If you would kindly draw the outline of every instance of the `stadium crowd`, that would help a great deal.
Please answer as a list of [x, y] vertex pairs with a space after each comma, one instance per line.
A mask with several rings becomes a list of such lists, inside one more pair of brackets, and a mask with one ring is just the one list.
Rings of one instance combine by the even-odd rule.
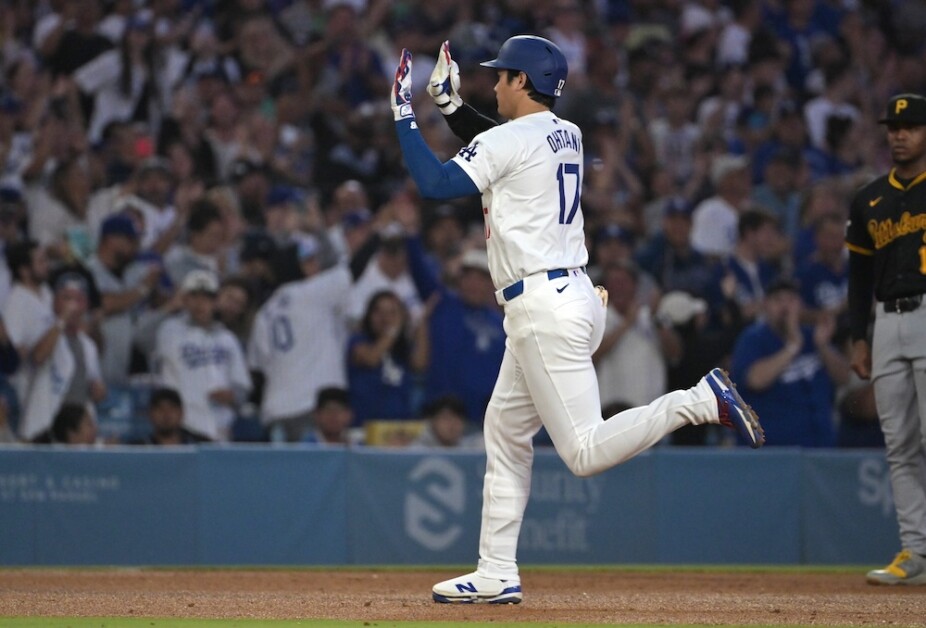
[[[484, 114], [498, 117], [491, 96], [495, 73], [480, 66], [510, 34], [539, 33], [558, 44], [569, 60], [569, 79], [555, 111], [584, 130], [583, 204], [592, 278], [610, 291], [608, 330], [595, 358], [606, 416], [696, 382], [711, 366], [725, 365], [762, 418], [770, 445], [875, 446], [881, 442], [869, 384], [852, 375], [847, 361], [845, 224], [851, 192], [891, 165], [877, 120], [887, 99], [899, 92], [926, 93], [926, 4], [912, 0], [480, 0], [4, 0], [0, 5], [0, 243], [0, 369], [3, 373], [0, 442], [113, 442], [104, 432], [107, 412], [131, 390], [129, 414], [149, 418], [152, 433], [120, 435], [133, 442], [288, 441], [478, 447], [481, 418], [505, 348], [501, 313], [489, 278], [479, 200], [439, 205], [419, 199], [400, 159], [387, 94], [400, 48], [414, 52], [416, 99], [429, 100], [425, 87], [442, 40], [448, 40], [462, 71], [462, 98]], [[415, 105], [422, 132], [445, 160], [461, 148], [432, 102]], [[729, 435], [702, 426], [673, 433], [672, 444], [730, 444]]]

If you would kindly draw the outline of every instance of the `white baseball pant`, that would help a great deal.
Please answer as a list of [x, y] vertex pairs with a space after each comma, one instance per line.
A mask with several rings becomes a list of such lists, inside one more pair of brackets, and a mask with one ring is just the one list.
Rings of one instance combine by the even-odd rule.
[[530, 490], [534, 435], [545, 426], [560, 457], [576, 476], [590, 476], [622, 463], [657, 443], [667, 434], [684, 425], [719, 421], [716, 397], [704, 379], [692, 389], [671, 392], [644, 406], [623, 411], [606, 421], [602, 419], [598, 383], [591, 356], [600, 343], [604, 332], [606, 309], [590, 280], [582, 270], [571, 270], [567, 276], [549, 280], [545, 272], [525, 278], [524, 293], [505, 303], [506, 350], [494, 391], [487, 408], [484, 428], [487, 462], [484, 486], [478, 574], [499, 579], [517, 576], [516, 549], [522, 521]]

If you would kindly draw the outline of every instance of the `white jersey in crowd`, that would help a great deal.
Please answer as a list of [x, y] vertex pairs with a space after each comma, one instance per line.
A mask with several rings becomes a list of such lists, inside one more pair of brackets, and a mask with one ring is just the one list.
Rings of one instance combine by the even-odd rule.
[[263, 372], [265, 380], [260, 418], [265, 425], [278, 420], [299, 416], [314, 409], [318, 389], [331, 386], [346, 388], [346, 355], [347, 332], [346, 313], [351, 281], [349, 270], [342, 264], [306, 279], [286, 284], [278, 289], [258, 312], [251, 334], [248, 349], [248, 361], [252, 369]]
[[43, 283], [37, 293], [15, 282], [3, 306], [2, 317], [8, 337], [21, 356], [21, 365], [11, 378], [11, 382], [20, 400], [27, 398], [29, 384], [34, 374], [35, 368], [28, 356], [34, 346], [56, 322], [53, 310], [53, 296], [49, 287]]
[[412, 321], [417, 322], [422, 317], [423, 305], [413, 280], [408, 270], [393, 278], [385, 274], [380, 267], [375, 256], [350, 288], [350, 294], [347, 306], [348, 323], [355, 326], [362, 320], [373, 296], [380, 291], [388, 290], [396, 294], [405, 306]]
[[728, 256], [732, 254], [736, 244], [739, 213], [734, 207], [720, 196], [713, 196], [702, 201], [695, 209], [693, 213], [691, 240], [692, 247], [697, 251], [705, 255], [716, 256]]
[[588, 254], [585, 244], [584, 221], [579, 200], [584, 155], [581, 132], [577, 126], [546, 111], [517, 118], [479, 134], [453, 158], [481, 191], [485, 220], [490, 272], [496, 288], [502, 289], [529, 275], [542, 271], [586, 266]]
[[206, 328], [192, 324], [185, 314], [164, 321], [158, 330], [156, 348], [157, 367], [162, 384], [177, 389], [183, 402], [184, 426], [193, 431], [214, 440], [226, 440], [234, 417], [234, 411], [229, 407], [212, 403], [209, 398], [209, 392], [220, 389], [232, 389], [241, 393], [250, 391], [252, 384], [239, 341], [229, 330], [218, 322]]
[[[50, 356], [41, 364], [30, 370], [31, 374], [27, 389], [27, 396], [20, 398], [20, 415], [19, 434], [22, 439], [28, 441], [33, 439], [52, 426], [55, 416], [63, 404], [75, 373], [79, 367], [66, 336], [60, 333]], [[80, 343], [83, 360], [83, 367], [88, 382], [103, 382], [96, 344], [86, 333], [78, 332], [76, 340]], [[87, 401], [86, 407], [91, 416], [95, 418], [96, 410], [92, 401]]]
[[[603, 407], [615, 402], [623, 402], [633, 406], [646, 405], [667, 392], [666, 388], [667, 382], [666, 362], [661, 350], [659, 337], [649, 306], [640, 307], [633, 325], [609, 351], [601, 356], [596, 364], [601, 403]], [[605, 334], [610, 334], [624, 322], [624, 317], [610, 306], [606, 313]]]

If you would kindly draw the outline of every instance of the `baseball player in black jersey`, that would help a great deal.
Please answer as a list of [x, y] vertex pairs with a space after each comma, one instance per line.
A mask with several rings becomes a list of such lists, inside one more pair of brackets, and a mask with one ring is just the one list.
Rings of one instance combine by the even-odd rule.
[[[885, 125], [894, 168], [858, 191], [851, 204], [846, 240], [849, 251], [849, 308], [852, 339], [852, 367], [861, 378], [872, 378], [879, 419], [885, 440], [902, 549], [889, 566], [867, 573], [869, 584], [926, 584], [926, 305], [923, 298], [926, 293], [926, 97], [914, 94], [899, 94], [889, 101], [885, 115], [879, 122]], [[870, 345], [867, 333], [872, 309], [872, 294], [876, 300], [874, 328]]]

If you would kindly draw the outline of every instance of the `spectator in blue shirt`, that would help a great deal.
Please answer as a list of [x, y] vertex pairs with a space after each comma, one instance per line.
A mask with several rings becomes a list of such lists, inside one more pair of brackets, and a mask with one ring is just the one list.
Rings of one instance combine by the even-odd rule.
[[416, 326], [411, 323], [407, 309], [401, 299], [393, 291], [383, 290], [376, 293], [370, 298], [358, 332], [348, 342], [348, 378], [351, 401], [355, 417], [355, 425], [360, 425], [369, 420], [406, 420], [416, 417], [415, 398], [415, 376], [426, 368], [428, 359], [427, 320], [423, 319]]
[[814, 234], [815, 250], [807, 261], [797, 267], [797, 276], [801, 277], [801, 295], [807, 320], [812, 322], [825, 313], [838, 316], [846, 311], [848, 294], [848, 256], [844, 245], [845, 219], [837, 214], [827, 214], [818, 219], [814, 226]]
[[489, 275], [487, 254], [484, 250], [471, 249], [461, 257], [454, 290], [441, 283], [429, 269], [419, 239], [413, 238], [408, 241], [410, 271], [423, 300], [440, 294], [430, 317], [429, 341], [430, 345], [430, 360], [426, 375], [426, 400], [432, 400], [451, 394], [465, 401], [467, 419], [481, 426], [486, 406], [491, 395], [505, 350], [505, 335], [502, 315], [495, 302], [494, 286]]
[[832, 343], [835, 326], [834, 317], [821, 318], [815, 327], [800, 324], [801, 304], [797, 283], [780, 278], [767, 287], [764, 302], [764, 318], [745, 329], [738, 339], [733, 350], [731, 376], [740, 383], [740, 393], [763, 419], [768, 445], [815, 447], [826, 447], [835, 445], [834, 410], [834, 392], [836, 387], [846, 382], [849, 376], [848, 359]]
[[691, 246], [692, 212], [694, 207], [683, 197], [672, 197], [665, 204], [662, 215], [662, 230], [646, 241], [636, 255], [635, 260], [639, 267], [647, 269], [654, 279], [663, 293], [678, 290], [683, 290], [703, 299], [707, 299], [713, 296], [716, 271], [714, 262]]
[[[733, 296], [742, 311], [743, 316], [749, 320], [755, 319], [759, 313], [766, 287], [780, 274], [773, 261], [781, 246], [781, 236], [776, 219], [771, 214], [758, 210], [749, 210], [742, 214], [737, 225], [738, 237], [733, 253], [721, 266], [720, 275], [732, 275], [735, 279], [735, 288]], [[718, 285], [722, 279], [718, 276]]]

